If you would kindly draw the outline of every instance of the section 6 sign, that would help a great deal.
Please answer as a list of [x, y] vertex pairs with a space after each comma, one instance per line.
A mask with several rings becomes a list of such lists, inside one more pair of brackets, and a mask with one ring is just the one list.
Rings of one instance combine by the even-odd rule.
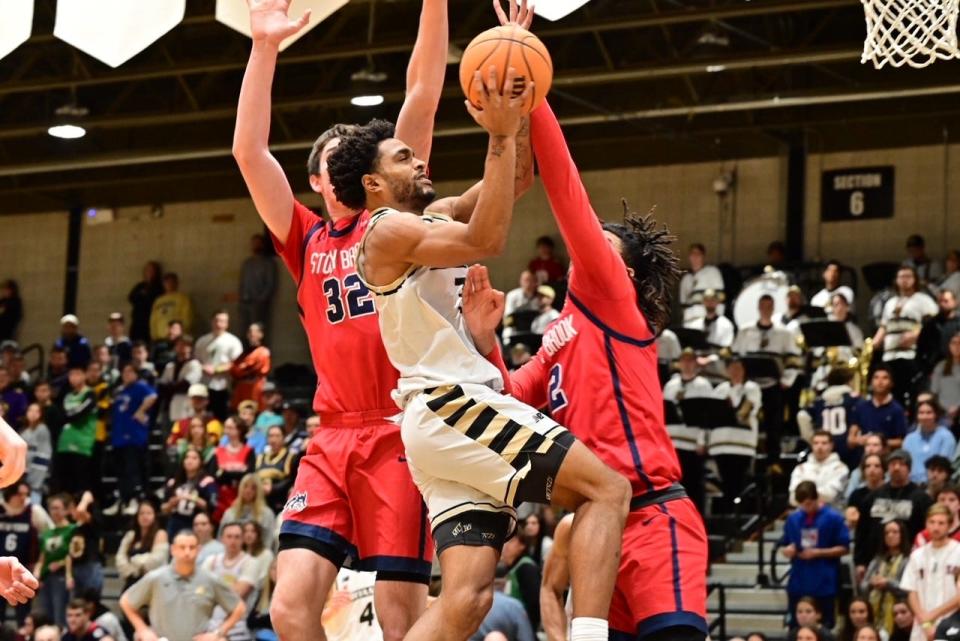
[[821, 221], [842, 221], [864, 219], [889, 218], [894, 216], [894, 166], [889, 166], [831, 170], [822, 172], [821, 205]]

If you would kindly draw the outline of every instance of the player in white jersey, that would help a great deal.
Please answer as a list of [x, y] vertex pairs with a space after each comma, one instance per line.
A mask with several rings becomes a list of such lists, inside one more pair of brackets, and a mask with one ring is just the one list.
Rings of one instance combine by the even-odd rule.
[[936, 504], [928, 509], [926, 524], [931, 541], [914, 550], [911, 554], [900, 583], [900, 588], [908, 593], [908, 602], [915, 615], [915, 622], [909, 641], [927, 641], [941, 619], [955, 611], [960, 605], [957, 583], [960, 572], [960, 543], [949, 537], [949, 526], [952, 516], [948, 508], [941, 504]]
[[359, 572], [344, 568], [340, 568], [323, 611], [322, 620], [327, 641], [382, 641], [383, 635], [376, 614], [374, 599], [376, 572]]
[[[628, 482], [605, 465], [565, 429], [536, 410], [498, 392], [504, 387], [500, 371], [476, 348], [462, 316], [460, 299], [468, 264], [502, 252], [512, 215], [517, 135], [532, 84], [517, 98], [502, 94], [493, 68], [483, 81], [477, 72], [474, 89], [482, 96], [480, 108], [466, 107], [490, 135], [485, 171], [470, 223], [455, 222], [447, 215], [457, 199], [432, 202], [435, 194], [423, 164], [406, 144], [394, 138], [391, 124], [376, 120], [344, 137], [328, 161], [329, 176], [340, 203], [373, 212], [357, 256], [358, 273], [375, 296], [384, 346], [400, 377], [394, 398], [403, 411], [401, 434], [412, 475], [427, 504], [445, 586], [438, 600], [407, 634], [406, 641], [465, 641], [478, 629], [492, 602], [492, 585], [501, 545], [516, 527], [516, 505], [525, 501], [556, 504], [578, 511], [571, 547], [573, 585], [581, 597], [575, 605], [572, 641], [607, 640], [607, 618], [619, 561], [619, 547], [631, 492]], [[508, 70], [503, 87], [514, 87], [515, 70]]]

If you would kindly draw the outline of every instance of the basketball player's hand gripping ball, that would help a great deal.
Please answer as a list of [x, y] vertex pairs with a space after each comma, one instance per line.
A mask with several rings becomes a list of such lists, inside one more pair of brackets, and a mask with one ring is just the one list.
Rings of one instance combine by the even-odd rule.
[[[516, 0], [510, 0], [509, 18], [504, 12], [499, 0], [494, 0], [494, 8], [502, 25], [479, 34], [467, 47], [461, 57], [460, 70], [461, 86], [470, 103], [475, 107], [479, 106], [479, 89], [474, 81], [476, 72], [481, 71], [486, 77], [486, 69], [492, 66], [498, 71], [497, 77], [503, 83], [498, 86], [502, 93], [508, 93], [513, 98], [518, 97], [533, 84], [533, 89], [523, 103], [524, 115], [537, 107], [547, 95], [552, 82], [553, 73], [552, 62], [548, 51], [541, 41], [527, 30], [533, 19], [533, 8], [524, 0], [518, 8]], [[509, 85], [506, 84], [507, 70], [512, 67], [517, 70]]]
[[308, 8], [299, 19], [293, 20], [288, 17], [291, 0], [247, 0], [250, 12], [251, 30], [251, 36], [254, 41], [264, 41], [278, 46], [282, 41], [298, 32], [308, 23], [311, 12]]

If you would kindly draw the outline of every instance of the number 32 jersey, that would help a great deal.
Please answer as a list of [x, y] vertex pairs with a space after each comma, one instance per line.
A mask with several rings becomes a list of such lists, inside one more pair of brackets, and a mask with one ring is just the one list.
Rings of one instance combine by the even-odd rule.
[[331, 223], [324, 220], [296, 200], [290, 229], [285, 245], [273, 238], [276, 249], [296, 282], [298, 310], [309, 344], [313, 363], [318, 379], [313, 405], [315, 411], [333, 413], [396, 409], [390, 394], [397, 384], [398, 373], [389, 360], [382, 343], [373, 296], [361, 281], [356, 271], [356, 250], [371, 218], [368, 211]]

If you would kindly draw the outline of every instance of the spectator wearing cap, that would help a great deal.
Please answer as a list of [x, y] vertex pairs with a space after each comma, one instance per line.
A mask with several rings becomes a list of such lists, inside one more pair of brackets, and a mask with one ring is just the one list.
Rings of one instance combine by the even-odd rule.
[[867, 565], [881, 548], [884, 523], [893, 520], [903, 520], [907, 525], [911, 539], [924, 528], [927, 509], [932, 505], [933, 501], [920, 486], [910, 480], [912, 461], [910, 453], [903, 449], [898, 449], [889, 454], [887, 462], [889, 480], [864, 499], [856, 530], [854, 552], [854, 562], [857, 569], [856, 582], [862, 581]]
[[824, 628], [832, 628], [834, 624], [835, 602], [839, 584], [840, 559], [848, 552], [850, 543], [849, 533], [843, 517], [837, 510], [821, 502], [816, 484], [812, 481], [803, 481], [791, 491], [792, 502], [799, 508], [787, 518], [781, 543], [781, 553], [791, 561], [791, 571], [787, 586], [791, 627], [796, 625], [796, 605], [801, 597], [810, 596], [816, 599], [822, 613]]
[[956, 440], [950, 430], [939, 424], [940, 410], [932, 401], [918, 403], [916, 412], [917, 418], [916, 427], [905, 437], [902, 448], [909, 452], [912, 458], [911, 481], [918, 483], [926, 482], [926, 461], [934, 456], [952, 457], [956, 449]]
[[267, 381], [264, 385], [262, 392], [262, 401], [263, 409], [258, 415], [254, 424], [253, 431], [261, 433], [265, 435], [269, 427], [274, 425], [283, 426], [282, 408], [284, 401], [282, 394], [273, 382]]
[[211, 318], [211, 331], [198, 339], [195, 345], [195, 353], [202, 366], [204, 375], [203, 383], [208, 387], [210, 402], [210, 409], [216, 417], [223, 421], [228, 413], [231, 395], [230, 389], [232, 381], [230, 372], [234, 362], [243, 352], [243, 346], [239, 338], [228, 331], [230, 319], [227, 311], [219, 310]]
[[166, 364], [158, 381], [158, 387], [162, 401], [162, 405], [171, 421], [176, 422], [193, 416], [194, 413], [188, 393], [192, 385], [200, 383], [203, 375], [201, 364], [193, 355], [193, 339], [189, 335], [179, 336], [176, 343], [174, 360]]
[[75, 314], [67, 314], [60, 319], [61, 335], [54, 344], [54, 348], [63, 349], [67, 355], [67, 363], [68, 367], [79, 366], [85, 368], [92, 358], [91, 346], [87, 339], [79, 333], [79, 320]]
[[944, 456], [939, 455], [935, 455], [928, 458], [925, 464], [926, 472], [926, 479], [924, 484], [924, 488], [930, 498], [936, 501], [939, 494], [946, 487], [950, 480], [953, 470], [950, 459]]
[[922, 286], [924, 286], [929, 283], [933, 283], [943, 276], [943, 267], [937, 262], [932, 260], [927, 256], [924, 237], [918, 234], [911, 234], [906, 241], [906, 246], [907, 258], [903, 261], [903, 265], [913, 268], [916, 272], [918, 278]]
[[[679, 286], [679, 302], [684, 309], [683, 316], [683, 322], [685, 326], [694, 319], [704, 316], [705, 312], [702, 299], [705, 290], [711, 289], [720, 296], [722, 302], [725, 287], [722, 274], [716, 266], [706, 264], [707, 248], [701, 243], [694, 243], [690, 245], [688, 256], [689, 269], [681, 278]], [[723, 314], [722, 304], [719, 313]]]
[[193, 325], [194, 317], [193, 308], [189, 296], [179, 290], [179, 279], [176, 273], [168, 273], [163, 276], [163, 283], [164, 293], [155, 299], [152, 308], [150, 318], [150, 329], [151, 339], [155, 341], [162, 340], [167, 334], [170, 322], [175, 320], [181, 322], [185, 331], [189, 331]]
[[201, 417], [205, 422], [207, 431], [212, 444], [216, 444], [220, 439], [223, 433], [223, 424], [208, 411], [209, 397], [207, 387], [201, 383], [195, 383], [190, 386], [187, 393], [190, 403], [190, 415], [173, 423], [167, 442], [168, 447], [176, 448], [179, 441], [188, 437], [190, 429], [190, 422], [193, 417]]
[[528, 269], [536, 278], [538, 283], [543, 284], [560, 282], [565, 279], [566, 271], [565, 267], [555, 256], [555, 244], [551, 236], [540, 236], [536, 241], [536, 257], [529, 262]]
[[16, 281], [7, 279], [0, 284], [0, 342], [16, 338], [18, 328], [23, 316], [23, 308], [18, 285]]
[[848, 305], [852, 305], [855, 299], [853, 290], [849, 287], [840, 283], [841, 273], [841, 264], [836, 260], [831, 260], [827, 262], [822, 275], [824, 287], [813, 296], [810, 301], [810, 306], [824, 309], [828, 316], [832, 314], [834, 298], [838, 294], [843, 296]]
[[298, 404], [290, 402], [284, 402], [282, 408], [284, 443], [287, 448], [297, 456], [305, 452], [308, 438], [302, 422], [304, 414], [303, 408]]
[[811, 481], [816, 485], [821, 502], [838, 506], [842, 505], [844, 498], [844, 493], [849, 475], [849, 469], [842, 461], [837, 453], [833, 451], [833, 439], [829, 432], [821, 430], [813, 434], [810, 454], [804, 462], [796, 466], [791, 474], [790, 489], [790, 496], [794, 497], [795, 491], [803, 481]]
[[262, 400], [262, 391], [271, 368], [271, 352], [263, 343], [264, 337], [264, 326], [259, 323], [253, 323], [248, 327], [247, 334], [248, 345], [233, 362], [230, 368], [230, 375], [233, 379], [233, 394], [230, 407], [235, 412], [242, 401], [253, 401], [260, 410]]
[[531, 332], [540, 335], [544, 334], [548, 326], [560, 316], [560, 312], [553, 307], [556, 296], [554, 288], [548, 285], [541, 285], [537, 288], [540, 304], [540, 314], [533, 321], [531, 325]]
[[112, 369], [119, 371], [132, 360], [132, 343], [130, 339], [125, 333], [125, 323], [123, 314], [119, 312], [113, 312], [108, 317], [108, 336], [104, 339], [104, 344], [107, 348], [112, 358]]

